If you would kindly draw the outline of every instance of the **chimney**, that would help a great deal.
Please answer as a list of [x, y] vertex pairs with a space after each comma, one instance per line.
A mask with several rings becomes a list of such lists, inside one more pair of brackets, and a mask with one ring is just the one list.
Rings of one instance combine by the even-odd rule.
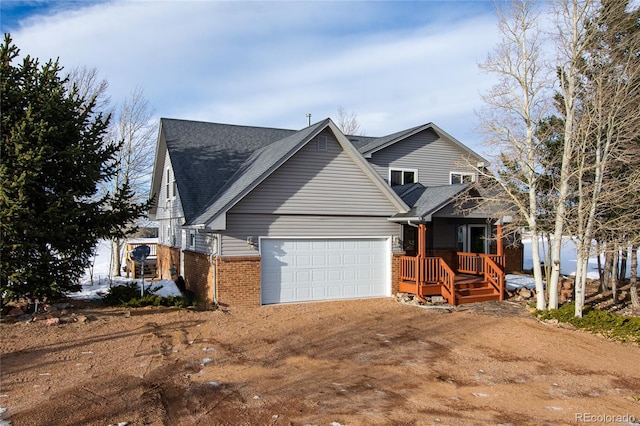
[[307, 125], [310, 126], [311, 124], [311, 113], [307, 113], [306, 115], [307, 119]]

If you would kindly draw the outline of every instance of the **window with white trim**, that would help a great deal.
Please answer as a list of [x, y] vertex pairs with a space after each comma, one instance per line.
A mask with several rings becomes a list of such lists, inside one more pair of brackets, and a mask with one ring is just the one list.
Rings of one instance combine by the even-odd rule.
[[418, 182], [418, 173], [417, 169], [409, 169], [389, 168], [389, 183], [391, 186], [402, 185]]
[[450, 184], [471, 183], [475, 181], [475, 173], [469, 172], [450, 172]]
[[195, 231], [191, 230], [189, 232], [189, 247], [191, 248], [195, 248], [196, 244], [196, 235]]

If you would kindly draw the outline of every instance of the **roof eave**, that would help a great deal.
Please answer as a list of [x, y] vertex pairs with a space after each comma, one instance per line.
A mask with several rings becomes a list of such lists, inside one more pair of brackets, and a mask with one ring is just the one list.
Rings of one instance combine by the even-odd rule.
[[[154, 159], [154, 163], [150, 187], [149, 199], [150, 199], [159, 194], [162, 178], [162, 174], [164, 166], [164, 161], [159, 161], [164, 159], [165, 154], [166, 156], [166, 142], [163, 137], [162, 118], [160, 118], [158, 134]], [[149, 210], [149, 217], [155, 219], [158, 207], [156, 201]]]

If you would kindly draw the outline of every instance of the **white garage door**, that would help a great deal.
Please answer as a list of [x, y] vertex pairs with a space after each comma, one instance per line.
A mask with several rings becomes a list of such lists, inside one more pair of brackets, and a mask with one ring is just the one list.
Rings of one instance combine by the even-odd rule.
[[261, 258], [262, 304], [324, 300], [329, 300], [385, 296], [390, 294], [390, 275], [389, 270], [390, 256], [388, 239], [262, 239], [260, 243]]

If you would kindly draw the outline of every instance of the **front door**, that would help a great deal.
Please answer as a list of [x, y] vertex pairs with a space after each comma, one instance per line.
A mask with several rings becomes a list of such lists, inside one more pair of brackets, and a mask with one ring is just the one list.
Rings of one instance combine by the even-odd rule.
[[468, 225], [468, 251], [474, 253], [486, 253], [487, 242], [486, 229], [487, 229], [486, 225]]
[[488, 253], [487, 226], [482, 224], [470, 224], [468, 225], [459, 225], [457, 229], [457, 249], [462, 252], [481, 253]]

